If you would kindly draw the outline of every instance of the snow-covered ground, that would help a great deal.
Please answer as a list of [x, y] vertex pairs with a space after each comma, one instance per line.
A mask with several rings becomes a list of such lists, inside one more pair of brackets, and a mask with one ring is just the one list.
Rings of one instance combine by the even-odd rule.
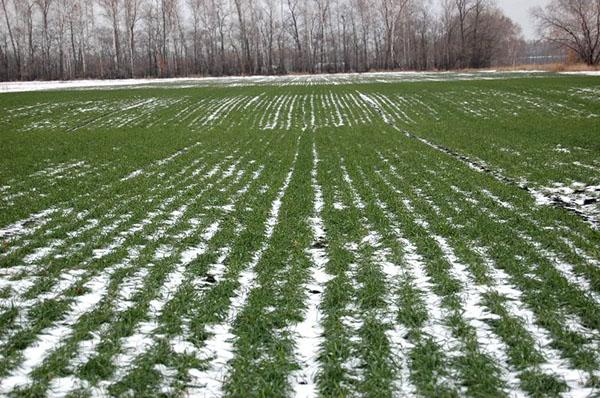
[[560, 72], [561, 74], [568, 75], [574, 75], [593, 76], [600, 76], [600, 70], [595, 70], [597, 71], [580, 71], [564, 72]]
[[121, 86], [131, 85], [146, 84], [155, 81], [155, 79], [126, 79], [122, 80], [83, 80], [61, 81], [38, 81], [16, 82], [4, 82], [0, 83], [0, 92], [26, 92], [33, 91], [54, 90], [96, 87], [94, 88]]
[[324, 84], [339, 84], [357, 82], [370, 82], [389, 83], [399, 81], [433, 81], [456, 80], [480, 80], [514, 78], [543, 73], [539, 71], [522, 71], [500, 72], [494, 70], [464, 73], [452, 72], [416, 72], [412, 71], [392, 72], [348, 73], [274, 76], [238, 76], [218, 77], [170, 78], [159, 79], [153, 78], [131, 79], [85, 80], [59, 81], [0, 82], [0, 93], [40, 91], [49, 90], [93, 89], [113, 88], [154, 87], [178, 87], [182, 88], [209, 85], [241, 86], [267, 84], [283, 85]]

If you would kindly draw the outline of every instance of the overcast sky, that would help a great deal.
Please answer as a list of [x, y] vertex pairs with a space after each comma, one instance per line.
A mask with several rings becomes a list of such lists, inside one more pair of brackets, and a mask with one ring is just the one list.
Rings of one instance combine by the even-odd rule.
[[497, 0], [498, 6], [502, 8], [508, 16], [521, 25], [523, 29], [523, 33], [526, 39], [534, 39], [536, 36], [536, 32], [534, 24], [530, 16], [529, 9], [538, 5], [544, 5], [548, 3], [548, 0]]

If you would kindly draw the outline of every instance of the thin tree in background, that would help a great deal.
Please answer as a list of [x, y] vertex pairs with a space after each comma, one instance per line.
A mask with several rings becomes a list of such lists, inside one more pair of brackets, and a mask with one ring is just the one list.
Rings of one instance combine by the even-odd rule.
[[50, 24], [49, 18], [50, 12], [50, 8], [54, 0], [35, 0], [41, 12], [42, 16], [42, 38], [41, 42], [42, 54], [42, 66], [43, 74], [44, 78], [49, 79], [51, 78], [50, 71], [50, 52], [51, 46], [49, 30]]
[[467, 49], [468, 19], [472, 6], [471, 4], [472, 0], [455, 0], [455, 4], [457, 12], [459, 30], [460, 40], [459, 63], [459, 67], [463, 68], [466, 66], [467, 52], [466, 54]]
[[139, 21], [140, 17], [140, 6], [141, 0], [124, 0], [125, 20], [126, 27], [127, 29], [129, 49], [129, 73], [130, 77], [135, 77], [135, 58], [136, 54], [135, 47], [136, 43], [135, 38], [135, 32], [136, 26]]
[[35, 78], [35, 50], [33, 29], [34, 27], [33, 16], [35, 4], [33, 0], [15, 0], [15, 5], [18, 5], [17, 9], [18, 11], [18, 16], [23, 22], [25, 38], [28, 51], [27, 72], [29, 78]]
[[119, 12], [121, 8], [121, 0], [97, 0], [100, 6], [104, 12], [104, 14], [109, 21], [111, 25], [113, 49], [113, 70], [118, 76], [121, 63], [120, 39], [119, 24]]
[[21, 54], [20, 50], [17, 46], [16, 42], [11, 25], [9, 14], [6, 5], [6, 0], [0, 0], [5, 17], [6, 24], [13, 52], [16, 68], [17, 79], [20, 79], [22, 71], [21, 68]]

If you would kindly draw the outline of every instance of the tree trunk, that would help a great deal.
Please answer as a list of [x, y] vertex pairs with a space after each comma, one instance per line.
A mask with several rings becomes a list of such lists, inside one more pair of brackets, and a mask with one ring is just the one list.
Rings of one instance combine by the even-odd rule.
[[10, 20], [6, 6], [5, 0], [1, 0], [1, 2], [5, 16], [6, 23], [12, 48], [16, 66], [16, 79], [19, 80], [21, 79], [21, 59], [20, 52], [17, 47], [11, 26]]

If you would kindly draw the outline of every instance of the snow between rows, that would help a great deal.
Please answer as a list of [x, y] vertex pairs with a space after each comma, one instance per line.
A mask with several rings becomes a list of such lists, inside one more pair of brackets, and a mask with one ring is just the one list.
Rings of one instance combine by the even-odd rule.
[[246, 304], [250, 292], [256, 282], [256, 276], [255, 267], [260, 261], [269, 244], [275, 228], [278, 222], [279, 212], [283, 198], [291, 181], [294, 172], [299, 149], [297, 149], [293, 162], [284, 182], [271, 206], [269, 216], [265, 224], [265, 237], [261, 246], [253, 255], [252, 259], [245, 269], [240, 274], [237, 281], [238, 287], [235, 291], [231, 300], [230, 307], [224, 322], [214, 325], [207, 325], [207, 331], [213, 335], [206, 341], [204, 346], [200, 351], [200, 357], [211, 359], [206, 370], [195, 369], [189, 373], [191, 386], [204, 386], [190, 388], [185, 394], [189, 396], [200, 395], [207, 397], [219, 397], [223, 392], [223, 384], [229, 372], [228, 364], [234, 355], [234, 345], [235, 337], [233, 333], [233, 323]]

